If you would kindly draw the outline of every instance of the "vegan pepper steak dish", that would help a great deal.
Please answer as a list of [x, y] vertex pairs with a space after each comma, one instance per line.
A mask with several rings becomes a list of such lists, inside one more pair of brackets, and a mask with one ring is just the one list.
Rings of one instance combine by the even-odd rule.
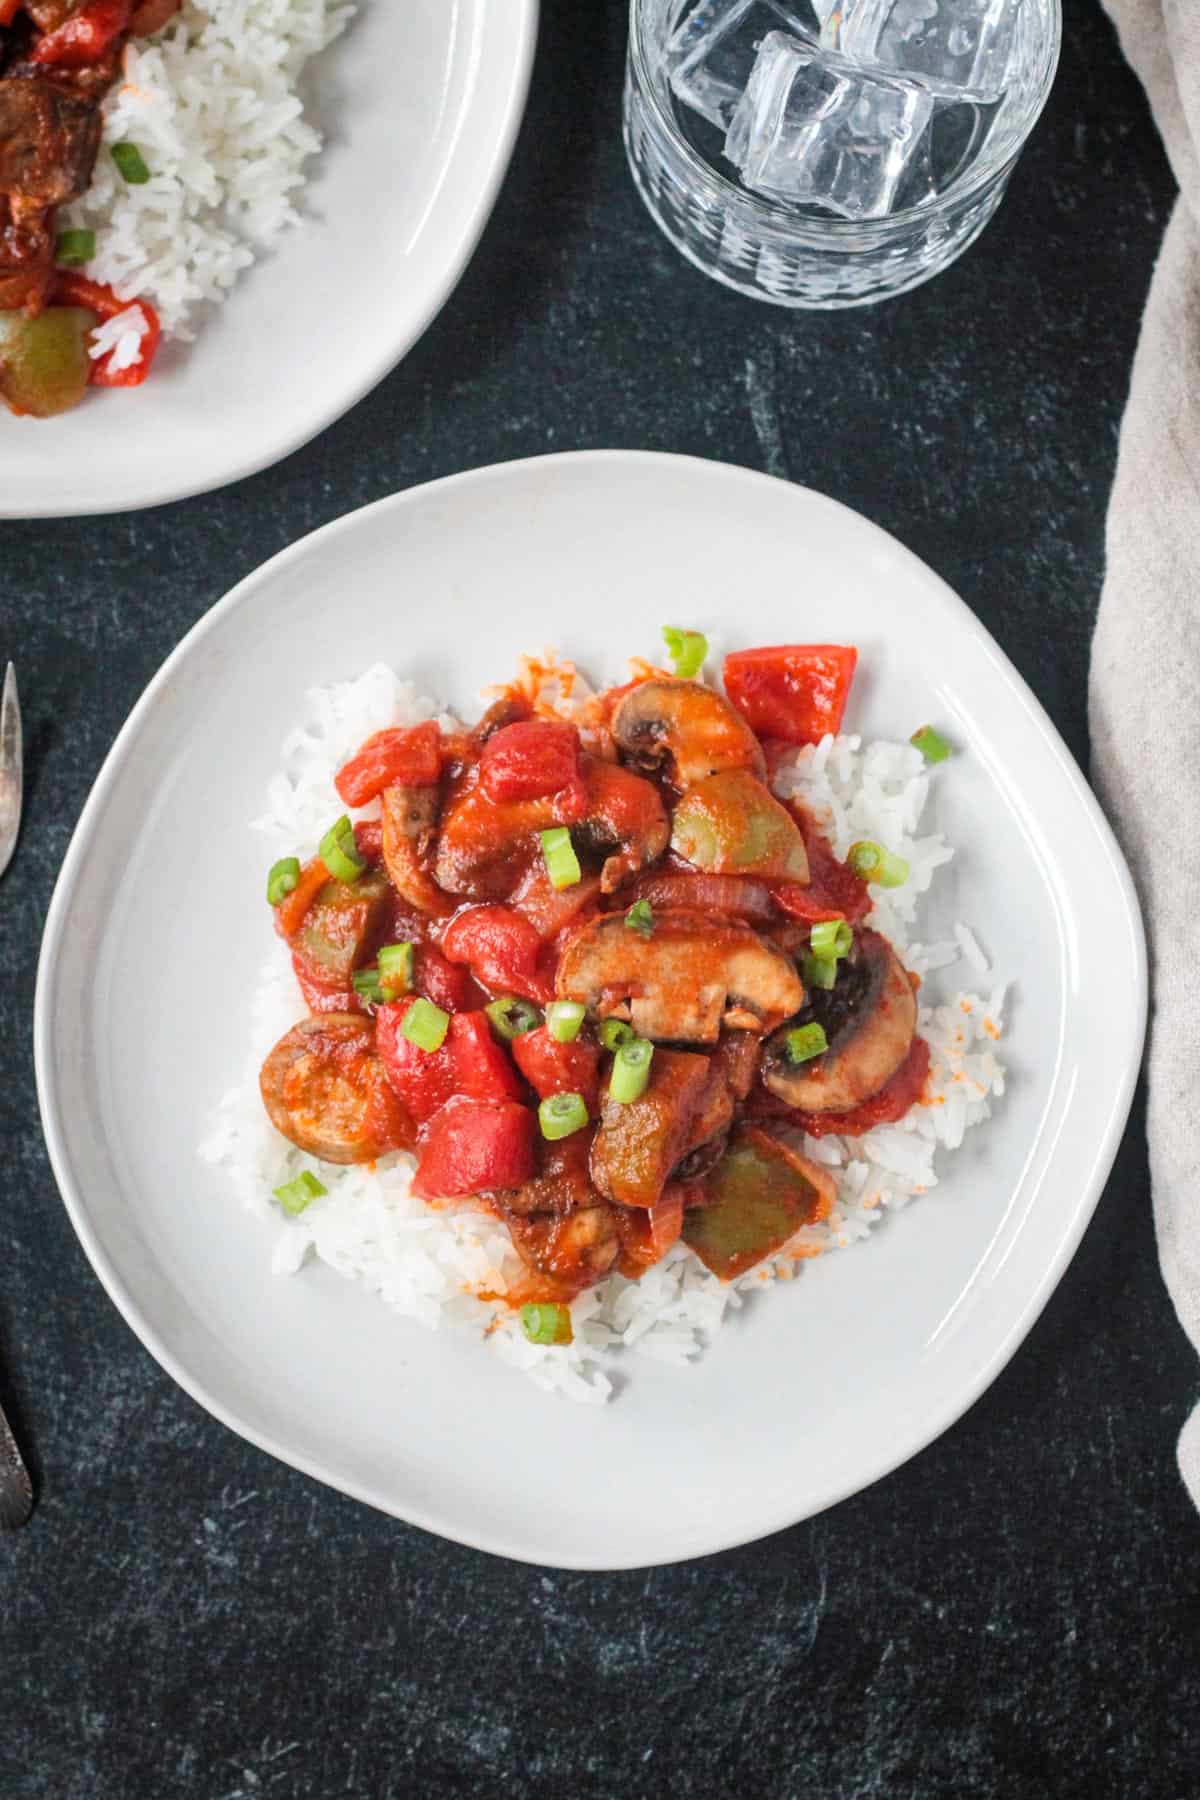
[[[675, 673], [638, 664], [633, 681], [593, 695], [562, 718], [529, 679], [503, 690], [472, 729], [425, 723], [375, 732], [339, 770], [334, 786], [345, 808], [308, 861], [284, 856], [270, 871], [267, 896], [309, 1014], [274, 1044], [260, 1070], [261, 1100], [274, 1127], [301, 1152], [325, 1165], [372, 1164], [398, 1150], [416, 1159], [411, 1194], [433, 1207], [470, 1204], [503, 1224], [522, 1268], [494, 1299], [515, 1310], [532, 1345], [570, 1343], [572, 1301], [614, 1273], [635, 1282], [685, 1246], [721, 1282], [733, 1282], [830, 1215], [836, 1183], [821, 1148], [903, 1120], [925, 1095], [931, 1050], [918, 1028], [918, 982], [871, 917], [874, 897], [903, 886], [910, 869], [887, 843], [864, 838], [838, 856], [809, 805], [771, 791], [776, 771], [801, 746], [829, 742], [840, 728], [857, 656], [850, 646], [785, 646], [733, 652], [724, 659], [724, 694], [699, 679], [707, 647], [700, 634], [666, 628]], [[319, 1174], [307, 1167], [275, 1190], [283, 1210], [297, 1216], [327, 1192]], [[911, 741], [930, 764], [949, 753], [939, 733], [926, 726]]]

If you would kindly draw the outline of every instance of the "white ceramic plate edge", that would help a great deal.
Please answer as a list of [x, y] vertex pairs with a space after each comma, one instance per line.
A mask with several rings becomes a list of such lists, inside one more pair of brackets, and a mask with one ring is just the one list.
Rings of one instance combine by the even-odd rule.
[[[634, 451], [567, 452], [473, 470], [386, 497], [326, 525], [269, 559], [209, 609], [168, 657], [137, 702], [109, 752], [85, 804], [67, 852], [48, 911], [38, 969], [34, 1017], [34, 1059], [41, 1117], [53, 1172], [74, 1229], [106, 1292], [148, 1351], [194, 1400], [233, 1431], [288, 1465], [382, 1511], [441, 1536], [449, 1535], [440, 1520], [421, 1507], [399, 1510], [387, 1496], [289, 1448], [269, 1434], [253, 1428], [191, 1376], [165, 1346], [124, 1285], [92, 1225], [74, 1175], [67, 1135], [53, 1089], [50, 1029], [58, 940], [78, 869], [86, 861], [96, 824], [149, 711], [189, 648], [252, 596], [261, 582], [304, 555], [314, 540], [348, 532], [365, 513], [403, 504], [407, 497], [494, 479], [500, 466], [514, 472], [532, 464], [619, 460], [713, 467], [703, 459]], [[912, 561], [960, 614], [965, 628], [982, 641], [997, 674], [1021, 704], [1031, 726], [1068, 780], [1097, 839], [1124, 904], [1135, 987], [1133, 999], [1137, 1030], [1121, 1069], [1113, 1105], [1096, 1140], [1094, 1153], [1045, 1269], [1005, 1335], [965, 1389], [915, 1428], [898, 1449], [888, 1449], [868, 1474], [832, 1484], [801, 1516], [810, 1517], [874, 1483], [920, 1452], [962, 1417], [1004, 1368], [1039, 1317], [1081, 1241], [1116, 1156], [1136, 1087], [1147, 1013], [1147, 968], [1144, 932], [1134, 884], [1106, 817], [1046, 712], [1010, 661], [964, 602], [932, 570], [887, 533], [834, 499], [807, 490], [809, 497], [879, 534], [891, 553]], [[738, 1547], [799, 1522], [793, 1507], [785, 1504], [704, 1549], [688, 1548], [655, 1564]], [[471, 1547], [538, 1565], [527, 1549], [486, 1530], [454, 1537]], [[643, 1560], [608, 1557], [559, 1558], [552, 1566], [588, 1570], [643, 1567]], [[774, 479], [752, 471], [728, 469], [754, 482]]]

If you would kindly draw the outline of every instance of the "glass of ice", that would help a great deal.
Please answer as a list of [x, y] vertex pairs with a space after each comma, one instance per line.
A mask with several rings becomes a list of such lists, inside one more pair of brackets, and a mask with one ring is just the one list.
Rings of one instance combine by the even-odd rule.
[[623, 129], [630, 166], [646, 206], [669, 239], [697, 267], [736, 290], [785, 306], [829, 309], [870, 303], [914, 287], [941, 271], [974, 241], [999, 205], [1017, 158], [1048, 97], [1062, 41], [1061, 0], [632, 0]]

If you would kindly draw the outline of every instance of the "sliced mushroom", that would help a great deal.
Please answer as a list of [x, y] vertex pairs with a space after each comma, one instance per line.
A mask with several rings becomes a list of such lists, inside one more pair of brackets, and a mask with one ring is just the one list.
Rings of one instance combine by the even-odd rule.
[[607, 1274], [620, 1253], [620, 1243], [612, 1206], [594, 1197], [594, 1203], [563, 1215], [537, 1214], [527, 1217], [512, 1215], [506, 1218], [515, 1248], [530, 1269], [576, 1291], [593, 1284]]
[[754, 733], [722, 695], [701, 683], [663, 677], [637, 684], [620, 702], [612, 719], [612, 735], [626, 759], [647, 770], [666, 773], [678, 789], [685, 789], [716, 773], [731, 769], [747, 769], [761, 778], [765, 773], [763, 753]]
[[837, 979], [832, 990], [811, 989], [798, 1023], [816, 1021], [824, 1028], [829, 1048], [818, 1058], [796, 1065], [789, 1062], [786, 1045], [788, 1026], [775, 1033], [765, 1046], [762, 1079], [769, 1091], [795, 1108], [808, 1113], [849, 1111], [876, 1093], [895, 1074], [909, 1053], [916, 1027], [917, 1007], [912, 983], [887, 940], [876, 932], [858, 929], [850, 956], [840, 963]]
[[722, 1037], [716, 1050], [709, 1058], [708, 1076], [674, 1173], [676, 1180], [692, 1180], [701, 1175], [719, 1159], [732, 1123], [737, 1103], [748, 1095], [758, 1072], [762, 1041], [748, 1032], [733, 1032]]
[[398, 893], [420, 912], [435, 917], [445, 916], [454, 905], [439, 889], [429, 872], [428, 864], [438, 813], [439, 791], [437, 786], [413, 786], [397, 783], [385, 789], [381, 797], [383, 858], [389, 876]]
[[604, 915], [583, 926], [564, 951], [556, 976], [556, 994], [582, 1003], [599, 1016], [629, 1019], [639, 1035], [655, 1040], [712, 1044], [722, 1027], [764, 1034], [799, 1010], [804, 992], [793, 964], [781, 951], [747, 926], [682, 909], [657, 914], [649, 937], [627, 928], [623, 914]]
[[807, 884], [810, 871], [803, 836], [793, 816], [749, 770], [726, 770], [689, 787], [674, 810], [671, 843], [676, 853], [693, 866], [715, 875], [757, 876], [762, 879]]
[[288, 1031], [267, 1056], [260, 1073], [260, 1089], [266, 1110], [276, 1128], [297, 1147], [329, 1163], [346, 1164], [371, 1161], [390, 1150], [413, 1145], [414, 1127], [388, 1084], [381, 1059], [374, 1052], [374, 1024], [358, 1014], [330, 1014], [306, 1019]]
[[671, 827], [661, 797], [653, 783], [627, 769], [592, 757], [583, 757], [582, 765], [587, 794], [587, 813], [576, 834], [582, 845], [601, 849], [614, 848], [601, 869], [601, 890], [607, 894], [656, 860], [667, 849]]
[[592, 1185], [589, 1172], [589, 1154], [592, 1135], [591, 1130], [580, 1130], [561, 1140], [540, 1143], [538, 1172], [519, 1189], [505, 1191], [501, 1197], [505, 1211], [523, 1217], [541, 1214], [560, 1216], [597, 1203], [599, 1197]]

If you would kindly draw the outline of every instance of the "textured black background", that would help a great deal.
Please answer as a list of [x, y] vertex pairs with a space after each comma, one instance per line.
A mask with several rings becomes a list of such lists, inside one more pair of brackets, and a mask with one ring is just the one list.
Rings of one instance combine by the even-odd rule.
[[618, 1577], [570, 1576], [509, 1565], [409, 1530], [276, 1465], [200, 1412], [142, 1351], [91, 1275], [56, 1197], [39, 1130], [29, 1044], [36, 949], [52, 882], [90, 783], [123, 717], [165, 654], [221, 592], [286, 543], [365, 501], [451, 471], [555, 448], [634, 445], [719, 457], [811, 483], [862, 510], [927, 559], [976, 608], [1085, 758], [1085, 664], [1101, 576], [1104, 511], [1138, 318], [1173, 188], [1142, 99], [1095, 0], [1067, 0], [1067, 41], [1057, 89], [996, 222], [958, 268], [889, 306], [835, 317], [784, 314], [735, 297], [690, 271], [655, 233], [628, 181], [618, 136], [624, 0], [547, 0], [532, 99], [507, 188], [462, 287], [407, 362], [346, 419], [280, 467], [214, 497], [113, 520], [0, 526], [0, 655], [18, 659], [28, 722], [28, 826], [0, 895], [0, 1137], [4, 1150], [0, 1339], [6, 1398], [35, 1459], [42, 1501], [31, 1528], [0, 1545], [0, 1794], [7, 1800], [223, 1800], [430, 1795], [696, 1796], [1194, 1796], [1197, 1780], [1200, 1530], [1174, 1469], [1174, 1438], [1200, 1383], [1157, 1273], [1139, 1116], [1077, 1260], [1016, 1360], [957, 1428], [880, 1486], [764, 1544], [683, 1566]]

